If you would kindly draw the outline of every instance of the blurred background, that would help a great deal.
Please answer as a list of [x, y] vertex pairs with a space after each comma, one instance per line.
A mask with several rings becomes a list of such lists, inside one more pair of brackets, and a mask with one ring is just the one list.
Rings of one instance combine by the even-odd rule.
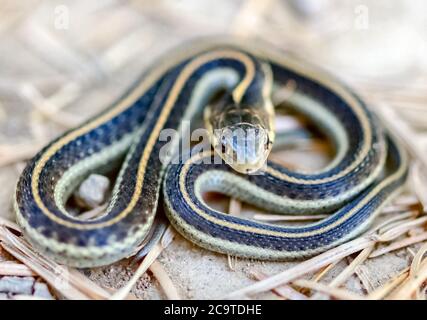
[[[274, 0], [257, 1], [235, 0], [206, 1], [202, 0], [146, 1], [142, 0], [124, 1], [113, 0], [95, 1], [1, 0], [0, 8], [0, 143], [26, 143], [31, 136], [31, 144], [35, 149], [58, 130], [74, 125], [102, 108], [122, 91], [161, 53], [186, 40], [207, 35], [231, 34], [251, 38], [262, 38], [281, 48], [291, 51], [311, 62], [329, 70], [370, 98], [383, 100], [398, 108], [403, 104], [411, 110], [403, 114], [422, 128], [423, 122], [414, 113], [426, 101], [427, 37], [427, 3], [421, 0], [401, 1]], [[47, 127], [43, 117], [51, 120]]]
[[[0, 185], [0, 217], [14, 220], [11, 202], [15, 182], [27, 159], [54, 137], [103, 109], [124, 91], [158, 55], [187, 40], [208, 35], [234, 35], [249, 39], [260, 38], [330, 71], [356, 90], [404, 141], [412, 153], [427, 167], [427, 20], [427, 2], [422, 0], [363, 0], [349, 1], [327, 0], [159, 0], [155, 1], [141, 0], [75, 0], [71, 1], [27, 0], [23, 1], [0, 0]], [[189, 297], [210, 298], [222, 290], [215, 285], [210, 288], [203, 276], [193, 279], [181, 274], [190, 265], [174, 258], [176, 269], [168, 271], [179, 278], [179, 288]], [[194, 248], [189, 251], [189, 244], [184, 244], [181, 257], [188, 257], [196, 273], [198, 267], [211, 272], [209, 279], [225, 279], [223, 258]], [[124, 266], [115, 266], [93, 272], [91, 276], [106, 286], [117, 287], [130, 273]], [[136, 290], [137, 296], [160, 297], [157, 291], [146, 293], [150, 281], [146, 279]], [[245, 276], [233, 274], [228, 285], [237, 288], [248, 281]], [[208, 259], [207, 264], [201, 264], [200, 259]]]
[[[119, 94], [160, 54], [189, 39], [202, 36], [228, 34], [251, 38], [262, 38], [283, 49], [294, 52], [301, 57], [330, 71], [358, 89], [362, 95], [388, 102], [391, 106], [408, 108], [404, 115], [420, 128], [425, 125], [418, 115], [425, 98], [427, 59], [427, 4], [423, 1], [339, 1], [323, 0], [207, 1], [201, 0], [157, 1], [120, 1], [116, 0], [94, 1], [9, 1], [1, 0], [0, 8], [0, 142], [5, 143], [31, 143], [27, 146], [30, 153], [66, 127], [71, 127], [101, 109]], [[0, 163], [6, 163], [8, 159], [0, 158]]]

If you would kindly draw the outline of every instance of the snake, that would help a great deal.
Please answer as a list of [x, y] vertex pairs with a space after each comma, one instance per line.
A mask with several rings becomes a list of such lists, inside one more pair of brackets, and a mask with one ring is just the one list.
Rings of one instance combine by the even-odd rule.
[[[14, 201], [16, 219], [26, 239], [40, 252], [63, 264], [78, 267], [92, 267], [106, 265], [132, 255], [149, 234], [160, 202], [173, 227], [185, 238], [197, 245], [215, 252], [254, 259], [280, 261], [309, 257], [350, 240], [365, 231], [388, 201], [400, 192], [406, 179], [408, 162], [405, 150], [360, 97], [328, 72], [300, 58], [295, 53], [282, 51], [265, 42], [216, 39], [198, 39], [173, 49], [156, 59], [120, 97], [101, 112], [75, 128], [67, 131], [49, 143], [28, 162], [17, 183]], [[287, 96], [285, 107], [305, 116], [328, 137], [335, 149], [335, 155], [328, 165], [314, 172], [303, 172], [291, 169], [267, 157], [277, 136], [274, 123], [279, 106], [273, 102], [274, 94], [284, 88], [291, 80], [296, 86]], [[105, 213], [86, 221], [70, 212], [66, 202], [78, 186], [91, 173], [108, 171], [119, 162], [120, 168]], [[222, 212], [209, 205], [204, 197], [205, 192], [219, 192], [277, 214], [328, 214], [325, 219], [302, 225], [274, 224]], [[188, 144], [185, 138], [197, 119], [204, 121], [210, 144]], [[224, 135], [224, 129], [253, 130], [250, 138]]]

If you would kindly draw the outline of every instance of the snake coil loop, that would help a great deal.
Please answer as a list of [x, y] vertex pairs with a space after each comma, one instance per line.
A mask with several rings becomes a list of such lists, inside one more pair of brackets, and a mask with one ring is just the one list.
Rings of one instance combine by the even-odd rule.
[[[149, 232], [157, 208], [162, 181], [167, 216], [174, 227], [188, 239], [210, 250], [247, 257], [278, 260], [308, 256], [327, 249], [351, 238], [363, 231], [388, 199], [397, 192], [404, 182], [407, 172], [406, 154], [391, 136], [384, 132], [376, 118], [353, 92], [328, 75], [290, 56], [277, 51], [264, 44], [260, 46], [237, 45], [236, 41], [219, 43], [208, 39], [165, 55], [131, 88], [122, 97], [103, 112], [76, 128], [65, 133], [50, 143], [30, 161], [18, 181], [15, 198], [17, 219], [29, 241], [39, 249], [60, 262], [79, 267], [98, 266], [114, 262], [133, 253]], [[182, 124], [196, 115], [218, 88], [230, 90], [235, 101], [255, 101], [262, 90], [260, 83], [276, 88], [291, 80], [295, 81], [297, 90], [289, 99], [289, 106], [306, 115], [331, 137], [337, 148], [337, 156], [325, 170], [311, 174], [293, 172], [273, 162], [269, 162], [262, 175], [240, 175], [226, 165], [213, 163], [214, 152], [210, 150], [196, 154], [181, 163], [168, 164], [169, 159], [160, 159], [161, 149], [168, 143], [158, 138], [163, 129], [179, 129]], [[102, 170], [125, 154], [125, 159], [118, 176], [106, 214], [94, 219], [85, 221], [68, 213], [64, 204], [72, 191], [90, 172]], [[208, 190], [216, 190], [271, 211], [292, 214], [334, 212], [327, 219], [300, 227], [278, 226], [227, 215], [212, 209], [203, 200], [202, 193]], [[265, 65], [270, 68], [273, 82], [266, 83], [268, 77], [259, 78]], [[274, 129], [266, 127], [267, 133], [274, 137]]]

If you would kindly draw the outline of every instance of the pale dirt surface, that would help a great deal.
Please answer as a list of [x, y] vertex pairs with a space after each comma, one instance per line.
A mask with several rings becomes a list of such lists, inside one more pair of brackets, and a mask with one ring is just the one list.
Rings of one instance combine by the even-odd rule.
[[[359, 1], [351, 1], [343, 8], [340, 1], [320, 1], [324, 6], [313, 5], [306, 8], [311, 13], [304, 19], [298, 18], [284, 1], [236, 1], [129, 1], [36, 1], [21, 7], [13, 1], [2, 0], [0, 6], [3, 10], [0, 14], [0, 70], [0, 145], [15, 146], [22, 143], [23, 148], [45, 143], [63, 131], [102, 109], [120, 95], [157, 55], [187, 39], [198, 36], [224, 33], [246, 35], [263, 38], [281, 47], [292, 50], [316, 63], [361, 87], [359, 79], [376, 82], [394, 78], [393, 69], [405, 75], [414, 68], [408, 60], [417, 65], [419, 73], [425, 75], [427, 63], [418, 60], [427, 43], [417, 40], [425, 39], [425, 34], [416, 34], [424, 26], [415, 11], [403, 1], [396, 1], [393, 7], [386, 5], [387, 1], [365, 1], [370, 12], [370, 29], [360, 31], [355, 25]], [[177, 235], [174, 241], [161, 255], [159, 259], [184, 299], [214, 299], [252, 283], [250, 272], [254, 270], [272, 275], [284, 270], [296, 262], [274, 263], [237, 259], [231, 271], [226, 256], [213, 253], [199, 248]], [[347, 282], [346, 288], [361, 294], [369, 286], [376, 287], [409, 265], [412, 256], [406, 248], [365, 262], [361, 272], [366, 276], [365, 281], [355, 275]], [[0, 168], [0, 216], [13, 221], [12, 200], [15, 184], [25, 162], [21, 160]], [[130, 278], [134, 270], [126, 260], [112, 265], [83, 272], [98, 284], [109, 288], [119, 288]], [[144, 299], [161, 299], [166, 298], [152, 274], [148, 273], [141, 278], [133, 291], [136, 297]], [[55, 8], [64, 5], [69, 12], [69, 26], [64, 29], [55, 25]], [[60, 121], [53, 121], [36, 109], [42, 105], [60, 109], [70, 118], [60, 116]], [[389, 26], [401, 26], [396, 39], [377, 40]], [[343, 260], [327, 273], [323, 281], [330, 282], [350, 261]], [[304, 167], [318, 166], [318, 158], [309, 158], [298, 164]], [[390, 44], [391, 52], [384, 52], [384, 46], [374, 46], [377, 42]], [[10, 256], [0, 249], [0, 260], [11, 260]], [[392, 66], [409, 64], [408, 70], [396, 70]], [[276, 298], [272, 293], [265, 293], [258, 298]], [[413, 43], [418, 43], [415, 50], [404, 50]], [[364, 51], [365, 46], [369, 46], [371, 54]], [[306, 34], [305, 41], [299, 40], [302, 34]], [[364, 96], [372, 87], [367, 90], [361, 92]], [[419, 245], [411, 247], [415, 252]], [[405, 29], [411, 37], [405, 35]]]

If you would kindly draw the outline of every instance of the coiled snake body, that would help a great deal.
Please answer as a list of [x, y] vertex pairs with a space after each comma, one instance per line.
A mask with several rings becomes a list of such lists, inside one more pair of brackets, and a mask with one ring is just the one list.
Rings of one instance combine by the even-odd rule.
[[[105, 111], [51, 142], [31, 160], [18, 181], [15, 200], [17, 219], [29, 241], [42, 251], [63, 263], [80, 267], [96, 266], [111, 263], [131, 254], [149, 232], [157, 208], [162, 182], [164, 203], [169, 220], [184, 237], [210, 250], [252, 258], [280, 260], [312, 255], [350, 239], [364, 230], [387, 200], [398, 191], [405, 179], [407, 170], [406, 154], [395, 140], [384, 131], [376, 118], [353, 92], [327, 74], [267, 46], [237, 45], [226, 41], [222, 44], [211, 40], [194, 43], [164, 56], [131, 88]], [[218, 104], [232, 103], [235, 107], [261, 105], [260, 112], [268, 111], [270, 91], [290, 80], [296, 81], [296, 90], [289, 98], [289, 106], [309, 117], [333, 140], [337, 150], [336, 158], [322, 171], [310, 174], [296, 173], [269, 160], [261, 174], [247, 175], [236, 171], [223, 162], [213, 161], [215, 151], [208, 149], [170, 163], [174, 151], [178, 149], [178, 136], [169, 142], [159, 138], [163, 129], [180, 129], [206, 106], [219, 89], [228, 92]], [[64, 205], [73, 190], [90, 172], [102, 170], [124, 155], [124, 160], [105, 214], [92, 220], [82, 220], [68, 213]], [[228, 215], [212, 209], [203, 200], [202, 193], [209, 190], [222, 192], [270, 211], [292, 214], [333, 212], [328, 218], [305, 226], [279, 226]], [[270, 148], [274, 137], [274, 129], [267, 126], [266, 148]], [[216, 119], [204, 114], [209, 126]], [[211, 137], [215, 146], [226, 147], [218, 141]], [[170, 152], [165, 155], [162, 148], [168, 144]]]

